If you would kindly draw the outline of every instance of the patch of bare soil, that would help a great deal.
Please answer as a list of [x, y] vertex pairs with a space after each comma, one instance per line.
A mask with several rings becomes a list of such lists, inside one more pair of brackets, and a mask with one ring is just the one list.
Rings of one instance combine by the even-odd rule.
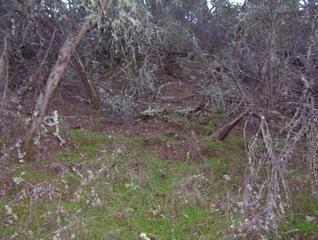
[[33, 160], [38, 161], [49, 158], [55, 153], [63, 149], [68, 149], [70, 150], [75, 148], [73, 141], [70, 136], [67, 135], [65, 131], [64, 130], [64, 134], [61, 134], [63, 139], [64, 143], [61, 143], [60, 140], [51, 134], [46, 134], [41, 136], [40, 143], [36, 148], [36, 152], [37, 154], [35, 155]]
[[148, 149], [153, 152], [157, 154], [164, 159], [171, 160], [173, 160], [178, 159], [178, 155], [177, 152], [176, 147], [171, 144], [170, 144], [167, 142], [157, 139], [147, 138], [149, 139], [144, 139], [143, 144]]
[[[50, 112], [57, 110], [61, 118], [61, 126], [65, 139], [65, 144], [61, 145], [57, 138], [50, 136], [43, 137], [37, 151], [36, 160], [45, 159], [62, 149], [70, 149], [74, 148], [72, 141], [66, 134], [66, 129], [86, 129], [92, 131], [103, 132], [107, 134], [113, 134], [125, 136], [144, 136], [146, 139], [155, 134], [164, 134], [168, 132], [173, 132], [180, 136], [187, 135], [189, 126], [185, 127], [181, 124], [177, 122], [169, 121], [166, 116], [162, 116], [158, 115], [145, 119], [137, 117], [128, 121], [124, 122], [121, 117], [116, 114], [101, 111], [93, 109], [88, 103], [62, 98], [52, 100]], [[158, 77], [158, 91], [154, 101], [147, 104], [159, 108], [168, 109], [171, 113], [178, 109], [187, 109], [196, 108], [204, 103], [204, 98], [196, 93], [198, 89], [197, 83], [199, 75], [194, 70], [191, 76], [186, 76], [181, 72], [173, 75], [165, 74]], [[186, 155], [191, 144], [183, 144], [176, 150], [174, 146], [169, 145], [169, 143], [152, 140], [149, 140], [147, 144], [152, 148], [161, 153], [163, 157], [170, 159], [175, 159]], [[199, 126], [195, 124], [189, 128], [200, 131]], [[141, 100], [140, 103], [144, 108], [147, 103]]]
[[54, 163], [43, 164], [45, 163], [35, 163], [34, 162], [33, 167], [42, 171], [46, 171], [57, 175], [62, 177], [66, 175], [69, 171], [69, 168], [65, 165], [61, 163], [57, 162], [52, 162]]

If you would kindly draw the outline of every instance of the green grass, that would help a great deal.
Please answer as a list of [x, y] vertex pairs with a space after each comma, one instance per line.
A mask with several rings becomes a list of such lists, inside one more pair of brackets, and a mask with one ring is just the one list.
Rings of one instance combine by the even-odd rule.
[[[71, 130], [70, 134], [74, 140], [77, 147], [73, 150], [63, 151], [45, 162], [57, 161], [69, 166], [70, 172], [62, 178], [55, 174], [35, 168], [28, 164], [22, 165], [11, 172], [12, 177], [22, 176], [26, 181], [34, 184], [42, 182], [49, 182], [62, 192], [61, 197], [55, 200], [43, 199], [31, 201], [29, 197], [19, 201], [14, 201], [14, 196], [23, 189], [23, 184], [14, 187], [10, 194], [0, 202], [1, 211], [0, 233], [8, 237], [18, 234], [16, 239], [50, 239], [59, 226], [67, 226], [75, 220], [79, 223], [66, 232], [63, 239], [69, 239], [71, 234], [75, 234], [77, 239], [137, 239], [140, 233], [145, 233], [158, 239], [200, 239], [221, 239], [221, 234], [226, 228], [228, 221], [226, 217], [213, 214], [210, 210], [195, 203], [183, 204], [178, 198], [177, 193], [181, 183], [191, 176], [199, 173], [196, 164], [190, 161], [170, 161], [161, 158], [155, 153], [150, 153], [144, 145], [144, 139], [139, 136], [128, 137], [118, 136], [109, 136], [99, 133], [82, 130]], [[84, 185], [80, 183], [84, 180], [76, 173], [70, 169], [83, 163], [86, 168], [78, 167], [78, 171], [85, 177], [88, 170], [92, 171], [96, 177]], [[154, 138], [177, 146], [178, 142], [171, 134], [155, 135]], [[11, 205], [13, 212], [19, 217], [7, 226], [6, 222], [9, 218], [4, 208], [6, 204]], [[132, 159], [138, 160], [141, 166], [139, 172], [131, 169], [129, 164]], [[100, 200], [100, 206], [93, 205], [94, 199], [92, 189], [97, 193]], [[123, 153], [114, 155], [118, 148], [125, 149]], [[102, 166], [106, 166], [105, 172], [97, 173]], [[178, 213], [176, 217], [171, 216], [174, 208]], [[106, 150], [106, 156], [101, 155], [102, 149]], [[57, 212], [57, 206], [64, 211]], [[78, 197], [74, 197], [77, 193]]]
[[176, 134], [172, 132], [167, 132], [169, 133], [161, 134], [156, 134], [152, 136], [152, 139], [157, 140], [164, 142], [166, 142], [171, 145], [177, 147], [179, 144], [180, 146], [180, 140], [179, 142], [176, 138]]
[[200, 117], [194, 120], [200, 125], [203, 130], [205, 134], [210, 134], [214, 131], [217, 130], [217, 123], [224, 121], [225, 121], [225, 115], [220, 112], [211, 112], [213, 113], [208, 113], [204, 116], [200, 116]]
[[292, 230], [293, 229], [298, 229], [300, 233], [317, 233], [318, 231], [318, 227], [317, 222], [310, 222], [304, 217], [298, 217], [293, 220], [290, 220], [288, 224], [288, 228]]
[[22, 164], [24, 165], [21, 165], [15, 169], [11, 171], [11, 177], [18, 177], [22, 176], [25, 179], [32, 182], [39, 182], [44, 181], [50, 179], [54, 179], [58, 177], [54, 174], [48, 171], [38, 169], [31, 165], [26, 164]]
[[[14, 239], [52, 239], [55, 231], [63, 226], [69, 227], [62, 235], [62, 239], [70, 239], [73, 233], [76, 239], [120, 239], [136, 240], [142, 232], [157, 240], [164, 239], [188, 240], [205, 239], [223, 239], [231, 223], [230, 217], [199, 202], [188, 201], [186, 197], [180, 190], [184, 183], [194, 175], [202, 174], [197, 162], [183, 159], [169, 160], [164, 158], [158, 153], [149, 150], [147, 143], [149, 137], [145, 138], [141, 136], [111, 136], [101, 133], [82, 130], [71, 130], [69, 134], [73, 138], [76, 145], [76, 149], [63, 151], [57, 154], [50, 159], [45, 159], [44, 163], [57, 162], [64, 164], [70, 171], [62, 178], [55, 173], [35, 168], [29, 163], [20, 165], [11, 172], [10, 177], [22, 177], [26, 180], [19, 185], [14, 185], [5, 197], [0, 200], [0, 236], [10, 238], [18, 233]], [[201, 146], [211, 150], [207, 157], [214, 172], [205, 184], [198, 187], [208, 205], [217, 200], [230, 190], [230, 186], [240, 181], [242, 176], [241, 170], [244, 153], [240, 137], [231, 136], [224, 142], [208, 139], [202, 142]], [[30, 185], [45, 182], [52, 184], [60, 192], [60, 198], [51, 200], [46, 198], [31, 201], [28, 196], [22, 200], [18, 200], [17, 196], [25, 186], [26, 182]], [[298, 228], [304, 233], [310, 233], [317, 230], [315, 225], [305, 220], [305, 215], [288, 220], [288, 225], [284, 230]], [[177, 148], [182, 141], [177, 140], [173, 133], [152, 135], [151, 139], [170, 144]], [[18, 218], [8, 225], [10, 218], [6, 212], [5, 205], [9, 205]], [[312, 201], [303, 211], [317, 214], [317, 205]], [[230, 174], [233, 180], [226, 182], [223, 177], [224, 174]], [[189, 194], [194, 194], [193, 189], [188, 188]], [[211, 124], [204, 119], [203, 124]], [[306, 200], [298, 200], [304, 205]], [[93, 178], [88, 180], [91, 174]], [[201, 139], [207, 136], [200, 136]]]

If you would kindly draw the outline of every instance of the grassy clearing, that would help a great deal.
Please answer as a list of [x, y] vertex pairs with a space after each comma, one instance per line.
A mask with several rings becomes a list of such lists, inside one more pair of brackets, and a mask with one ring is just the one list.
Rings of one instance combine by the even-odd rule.
[[[0, 235], [17, 239], [53, 239], [61, 229], [59, 236], [63, 239], [69, 239], [75, 236], [78, 239], [135, 239], [143, 233], [156, 239], [221, 239], [229, 224], [229, 219], [224, 215], [196, 201], [191, 188], [180, 190], [188, 179], [199, 174], [197, 165], [191, 161], [181, 160], [173, 161], [161, 158], [159, 154], [149, 151], [144, 139], [140, 137], [107, 136], [103, 134], [81, 130], [71, 130], [70, 134], [76, 143], [76, 149], [72, 151], [63, 151], [45, 162], [49, 163], [53, 161], [64, 164], [68, 169], [67, 174], [62, 177], [45, 169], [39, 169], [27, 164], [21, 165], [11, 173], [11, 177], [20, 177], [24, 180], [14, 187], [12, 191], [0, 203], [1, 218]], [[46, 183], [52, 186], [52, 190], [56, 196], [52, 199], [45, 194], [37, 199], [33, 199], [29, 192], [20, 200], [15, 200], [16, 196], [26, 190], [30, 191], [41, 183]], [[154, 139], [178, 146], [178, 141], [171, 134], [153, 136]], [[212, 183], [208, 182], [200, 190], [208, 203], [211, 191]], [[5, 205], [9, 206], [12, 211], [12, 215], [6, 210]], [[182, 196], [184, 190], [188, 196]]]
[[[139, 236], [146, 236], [151, 239], [176, 239], [180, 240], [193, 239], [224, 239], [233, 220], [228, 213], [218, 205], [225, 196], [233, 196], [233, 199], [239, 199], [238, 192], [244, 173], [244, 151], [240, 137], [232, 136], [224, 142], [207, 139], [201, 142], [201, 147], [208, 150], [206, 156], [213, 170], [213, 176], [205, 178], [196, 162], [184, 159], [165, 159], [149, 145], [150, 139], [176, 147], [182, 144], [173, 133], [159, 134], [145, 138], [141, 136], [115, 136], [83, 130], [71, 130], [70, 134], [76, 143], [76, 148], [71, 151], [64, 151], [42, 162], [49, 164], [56, 163], [62, 164], [68, 170], [62, 175], [47, 169], [36, 168], [31, 164], [23, 164], [12, 170], [10, 177], [16, 181], [6, 195], [0, 199], [0, 237], [13, 239], [143, 239]], [[288, 224], [281, 229], [286, 232], [298, 228], [297, 234], [313, 233], [318, 230], [314, 222], [309, 222], [306, 218], [307, 214], [317, 215], [318, 204], [314, 202], [308, 203], [305, 192], [299, 200], [299, 212], [305, 213], [288, 220]], [[223, 177], [226, 175], [230, 176], [230, 180]], [[207, 136], [200, 136], [201, 140]]]

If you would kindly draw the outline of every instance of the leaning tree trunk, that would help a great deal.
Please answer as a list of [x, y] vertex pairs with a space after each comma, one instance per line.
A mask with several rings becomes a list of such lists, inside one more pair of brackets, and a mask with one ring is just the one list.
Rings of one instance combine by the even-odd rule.
[[[85, 88], [89, 98], [89, 100], [92, 106], [97, 109], [98, 108], [100, 104], [100, 100], [99, 96], [97, 92], [94, 88], [92, 83], [85, 69], [85, 67], [78, 53], [75, 50], [74, 57], [69, 61], [71, 61], [71, 65], [77, 72], [78, 75], [82, 83]], [[62, 42], [62, 35], [61, 33], [55, 25], [39, 15], [35, 15], [35, 17], [40, 24], [49, 32], [54, 36], [55, 36], [56, 42], [57, 40], [59, 44]], [[19, 91], [19, 95], [23, 96], [25, 92], [27, 92], [32, 84], [32, 80], [28, 85]], [[40, 64], [39, 68], [39, 72], [41, 69], [43, 64]], [[45, 62], [46, 57], [45, 59], [41, 62]], [[34, 78], [35, 80], [36, 76], [36, 74]]]
[[74, 52], [77, 45], [83, 37], [86, 32], [90, 29], [94, 22], [90, 17], [74, 29], [69, 35], [65, 41], [59, 52], [56, 63], [53, 67], [47, 80], [47, 82], [43, 96], [41, 94], [39, 97], [33, 113], [33, 118], [30, 127], [25, 136], [24, 143], [24, 147], [23, 149], [26, 156], [24, 157], [29, 158], [32, 154], [32, 139], [39, 128], [47, 112], [51, 97], [54, 92], [57, 88], [63, 75], [66, 68]]
[[220, 129], [213, 133], [211, 137], [221, 141], [225, 140], [225, 139], [234, 127], [240, 122], [243, 117], [247, 115], [250, 111], [250, 108], [247, 108], [230, 122]]

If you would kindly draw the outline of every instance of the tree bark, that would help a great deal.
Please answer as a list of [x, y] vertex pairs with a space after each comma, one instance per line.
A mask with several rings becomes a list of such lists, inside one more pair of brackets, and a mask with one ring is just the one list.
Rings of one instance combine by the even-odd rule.
[[6, 35], [4, 38], [4, 45], [2, 54], [0, 58], [0, 77], [1, 83], [2, 81], [4, 85], [3, 86], [2, 92], [3, 92], [1, 103], [2, 105], [6, 101], [8, 88], [9, 84], [9, 66], [8, 53], [9, 49], [8, 44], [8, 39]]
[[55, 64], [52, 69], [48, 78], [43, 96], [43, 98], [41, 94], [38, 99], [37, 104], [33, 113], [33, 118], [30, 127], [25, 136], [23, 149], [27, 159], [32, 155], [32, 139], [39, 128], [47, 112], [52, 95], [58, 86], [66, 68], [71, 58], [75, 51], [76, 47], [85, 34], [91, 27], [94, 23], [94, 20], [88, 19], [76, 27], [73, 31], [71, 31], [60, 50]]
[[91, 104], [95, 109], [98, 109], [100, 104], [100, 98], [98, 94], [94, 88], [92, 83], [88, 76], [83, 63], [78, 53], [75, 52], [74, 61], [73, 59], [72, 64], [76, 69], [79, 75], [80, 79], [86, 90]]
[[245, 115], [249, 113], [250, 109], [248, 108], [247, 108], [240, 114], [230, 122], [220, 129], [216, 131], [216, 132], [212, 134], [212, 138], [214, 138], [218, 140], [225, 140], [225, 139], [231, 131], [240, 121]]
[[[85, 67], [78, 53], [76, 51], [74, 55], [74, 56], [71, 60], [71, 64], [73, 67], [77, 72], [81, 81], [85, 88], [89, 98], [90, 102], [94, 108], [98, 108], [100, 103], [100, 99], [98, 94], [94, 88], [92, 83], [89, 78], [86, 72]], [[36, 18], [40, 24], [46, 28], [51, 34], [56, 33], [56, 37], [59, 42], [61, 42], [63, 38], [59, 35], [61, 35], [56, 26], [55, 26], [51, 23], [45, 19], [40, 16], [36, 16]]]

